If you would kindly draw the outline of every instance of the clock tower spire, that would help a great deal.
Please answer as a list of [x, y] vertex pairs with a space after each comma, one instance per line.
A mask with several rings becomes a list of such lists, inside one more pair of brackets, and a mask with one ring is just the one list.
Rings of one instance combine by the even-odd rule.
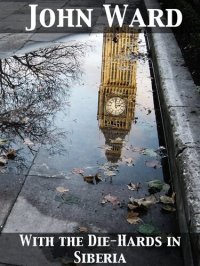
[[104, 133], [106, 144], [110, 146], [110, 149], [106, 150], [107, 161], [116, 162], [120, 159], [122, 146], [123, 146], [123, 141], [125, 137], [129, 132], [134, 118], [135, 102], [136, 92], [136, 62], [133, 56], [137, 54], [138, 47], [137, 42], [138, 38], [138, 34], [132, 30], [128, 26], [124, 26], [118, 33], [115, 27], [104, 34], [103, 41], [102, 68], [101, 73], [101, 84], [99, 89], [98, 106], [98, 114], [99, 126], [103, 133]]

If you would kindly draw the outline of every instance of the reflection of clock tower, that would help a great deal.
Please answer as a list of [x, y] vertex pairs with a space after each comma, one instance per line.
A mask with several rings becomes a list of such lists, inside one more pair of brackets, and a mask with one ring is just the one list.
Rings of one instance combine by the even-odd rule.
[[137, 53], [137, 44], [138, 34], [133, 32], [128, 27], [124, 27], [123, 32], [117, 33], [110, 32], [104, 33], [103, 45], [102, 66], [101, 83], [99, 91], [98, 106], [98, 114], [99, 126], [104, 134], [106, 140], [106, 144], [111, 148], [106, 150], [107, 161], [116, 162], [120, 159], [123, 140], [130, 130], [134, 116], [136, 89], [136, 63], [133, 55]]

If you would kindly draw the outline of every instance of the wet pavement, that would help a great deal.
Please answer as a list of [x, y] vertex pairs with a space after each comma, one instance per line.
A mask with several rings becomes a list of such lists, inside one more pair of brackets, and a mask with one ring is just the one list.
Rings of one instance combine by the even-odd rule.
[[[160, 180], [165, 188], [153, 194], [154, 200], [159, 201], [159, 197], [166, 194], [172, 196], [172, 188], [166, 184], [170, 182], [170, 177], [163, 170], [162, 163], [166, 164], [166, 152], [164, 147], [160, 147], [162, 136], [158, 137], [157, 124], [154, 107], [152, 81], [149, 66], [149, 61], [144, 34], [127, 34], [122, 35], [84, 34], [72, 35], [54, 43], [49, 43], [49, 47], [37, 51], [33, 46], [33, 51], [25, 55], [23, 49], [11, 58], [1, 59], [1, 68], [3, 79], [1, 86], [2, 96], [2, 107], [0, 119], [1, 135], [1, 173], [1, 194], [2, 212], [0, 216], [3, 232], [30, 232], [41, 233], [79, 232], [82, 227], [86, 228], [88, 232], [109, 233], [130, 232], [136, 232], [141, 224], [152, 224], [160, 233], [179, 233], [176, 212], [163, 212], [163, 204], [154, 202], [143, 212], [139, 214], [138, 224], [129, 220], [131, 211], [127, 207], [131, 197], [137, 199], [150, 196], [148, 182], [154, 180]], [[168, 258], [171, 264], [182, 265], [179, 250]]]

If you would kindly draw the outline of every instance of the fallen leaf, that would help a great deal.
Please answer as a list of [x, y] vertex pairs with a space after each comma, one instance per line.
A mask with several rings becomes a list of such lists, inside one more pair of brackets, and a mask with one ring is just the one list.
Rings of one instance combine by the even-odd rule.
[[69, 192], [69, 189], [62, 187], [57, 187], [56, 190], [61, 193], [68, 192]]
[[158, 148], [155, 152], [162, 158], [168, 157], [167, 156], [167, 151], [165, 147], [164, 146], [160, 146], [159, 149]]
[[132, 191], [136, 191], [134, 190], [138, 191], [141, 187], [141, 184], [139, 183], [135, 184], [133, 183], [129, 183], [131, 184], [127, 185], [128, 189]]
[[87, 233], [88, 232], [88, 228], [84, 227], [79, 227], [79, 232], [83, 233]]
[[28, 146], [33, 146], [34, 144], [29, 138], [25, 138], [24, 140], [24, 144]]
[[111, 204], [116, 205], [120, 203], [117, 197], [116, 196], [112, 196], [109, 194], [105, 196], [104, 195], [103, 201], [102, 199], [101, 203], [104, 204], [108, 202], [113, 203]]
[[164, 204], [172, 204], [172, 206], [175, 202], [174, 198], [170, 197], [163, 195], [165, 196], [160, 196], [160, 202]]
[[1, 156], [0, 159], [0, 166], [3, 166], [7, 164], [7, 159]]
[[91, 184], [94, 184], [94, 180], [95, 176], [83, 176], [84, 181]]
[[154, 195], [152, 195], [144, 198], [136, 199], [131, 197], [130, 200], [130, 202], [139, 206], [139, 207], [143, 207], [147, 208], [154, 204], [156, 204], [158, 201]]
[[139, 209], [138, 208], [138, 206], [134, 204], [129, 203], [128, 205], [128, 209], [133, 210]]
[[128, 212], [127, 218], [127, 222], [130, 224], [137, 224], [143, 221], [138, 217], [139, 215], [140, 214], [132, 211], [130, 212]]
[[157, 169], [162, 167], [160, 161], [154, 160], [150, 161], [146, 161], [145, 165], [148, 167], [152, 168]]
[[102, 199], [101, 204], [103, 205], [107, 203], [108, 201], [104, 199]]
[[149, 109], [147, 113], [148, 116], [152, 111]]
[[16, 152], [17, 151], [13, 149], [9, 149], [6, 154], [6, 157], [9, 159], [13, 159], [17, 156]]
[[96, 174], [95, 177], [96, 184], [97, 184], [102, 181], [100, 174]]
[[90, 184], [95, 184], [96, 183], [97, 184], [103, 180], [101, 179], [99, 174], [95, 174], [97, 175], [83, 176], [85, 182], [89, 183]]
[[175, 212], [176, 210], [176, 208], [170, 205], [166, 205], [162, 206], [162, 211], [167, 212]]
[[173, 192], [171, 197], [174, 199], [175, 202], [176, 195], [176, 194], [177, 193]]
[[154, 194], [153, 193], [159, 192], [164, 188], [162, 187], [166, 184], [159, 180], [153, 180], [149, 182], [147, 182], [150, 192], [150, 193]]
[[81, 174], [81, 176], [84, 172], [84, 169], [80, 168], [73, 168], [73, 170], [71, 172], [74, 174]]
[[8, 144], [8, 140], [4, 139], [0, 139], [0, 145], [3, 145], [1, 146]]
[[169, 191], [170, 187], [170, 185], [165, 183], [164, 182], [162, 189], [164, 191]]

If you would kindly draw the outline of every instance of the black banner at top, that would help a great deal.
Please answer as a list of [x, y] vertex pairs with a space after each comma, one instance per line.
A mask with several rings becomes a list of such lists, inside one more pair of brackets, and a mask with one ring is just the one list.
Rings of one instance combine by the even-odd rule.
[[129, 28], [138, 30], [146, 29], [150, 29], [156, 32], [169, 32], [169, 28], [181, 28], [184, 21], [184, 13], [178, 8], [161, 8], [157, 3], [149, 4], [148, 1], [137, 0], [117, 1], [98, 1], [88, 0], [80, 1], [70, 0], [66, 1], [65, 0], [52, 2], [53, 1], [0, 1], [0, 33], [69, 33], [102, 32], [110, 28], [114, 27], [119, 29], [123, 29], [123, 25], [127, 25]]

